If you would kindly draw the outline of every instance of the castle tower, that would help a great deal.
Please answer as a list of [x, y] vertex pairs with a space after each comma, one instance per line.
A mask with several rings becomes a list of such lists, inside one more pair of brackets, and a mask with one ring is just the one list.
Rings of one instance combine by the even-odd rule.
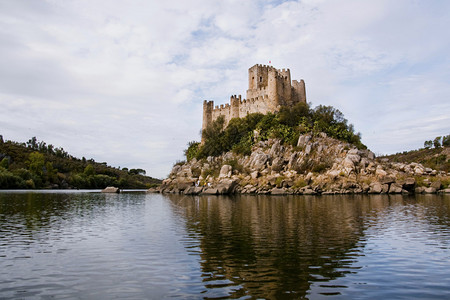
[[248, 74], [249, 83], [249, 87], [247, 91], [246, 99], [256, 98], [260, 96], [265, 96], [269, 80], [269, 70], [273, 67], [262, 65], [255, 65], [249, 69]]
[[269, 100], [268, 106], [271, 112], [275, 112], [280, 104], [279, 101], [280, 101], [279, 97], [278, 88], [278, 73], [276, 69], [275, 68], [271, 68], [268, 73], [268, 85], [267, 90], [268, 102]]
[[292, 105], [292, 96], [291, 79], [290, 70], [288, 69], [281, 69], [283, 70], [278, 70], [277, 75], [277, 93], [279, 98], [278, 103], [278, 105], [284, 106], [288, 106]]
[[[205, 100], [203, 104], [203, 118], [202, 131], [206, 129], [212, 122], [223, 115], [225, 123], [225, 127], [231, 119], [243, 117], [251, 113], [260, 113], [277, 112], [283, 106], [291, 107], [300, 102], [306, 103], [305, 81], [291, 80], [290, 69], [283, 69], [279, 70], [271, 66], [257, 64], [248, 69], [248, 89], [246, 95], [246, 99], [241, 99], [241, 96], [232, 95], [230, 98], [230, 104], [222, 105], [214, 107], [214, 102]], [[202, 143], [205, 141], [202, 136]]]
[[294, 105], [300, 102], [306, 103], [306, 94], [305, 83], [303, 79], [299, 81], [295, 80], [292, 81], [292, 88], [293, 92], [292, 97], [292, 101], [293, 101], [292, 105]]
[[[202, 132], [206, 129], [208, 125], [212, 123], [212, 114], [214, 106], [214, 101], [210, 101], [204, 100], [203, 105], [203, 115]], [[203, 141], [203, 133], [202, 135], [202, 143]]]
[[257, 64], [249, 69], [248, 73], [249, 81], [249, 90], [259, 89], [267, 86], [267, 82], [268, 76], [267, 77], [268, 72], [268, 68], [270, 68], [270, 67]]

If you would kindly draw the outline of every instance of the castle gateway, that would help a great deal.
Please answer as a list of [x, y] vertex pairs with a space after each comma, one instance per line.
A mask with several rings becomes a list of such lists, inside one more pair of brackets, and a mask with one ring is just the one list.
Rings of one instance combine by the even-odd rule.
[[222, 105], [214, 107], [214, 101], [209, 101], [205, 100], [203, 104], [203, 117], [202, 132], [210, 124], [220, 116], [224, 116], [226, 126], [232, 118], [241, 118], [251, 113], [260, 113], [265, 114], [269, 112], [273, 113], [279, 111], [280, 107], [285, 106], [291, 107], [300, 102], [306, 103], [306, 99], [305, 84], [303, 80], [291, 80], [290, 69], [284, 69], [280, 70], [270, 66], [256, 64], [248, 70], [249, 87], [246, 93], [246, 99], [241, 99], [241, 95], [237, 96], [231, 96], [229, 104]]

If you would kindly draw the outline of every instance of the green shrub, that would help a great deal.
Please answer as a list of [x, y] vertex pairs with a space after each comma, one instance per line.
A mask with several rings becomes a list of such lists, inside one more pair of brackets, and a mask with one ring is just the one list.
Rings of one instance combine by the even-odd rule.
[[197, 167], [193, 167], [191, 168], [192, 176], [195, 177], [199, 177], [201, 174], [201, 168]]
[[223, 164], [229, 165], [231, 166], [233, 170], [237, 170], [240, 174], [241, 173], [244, 171], [244, 167], [240, 164], [239, 163], [237, 159], [232, 159], [228, 160], [225, 160]]
[[2, 167], [0, 167], [0, 188], [4, 189], [25, 188], [26, 184], [24, 180], [20, 177], [16, 175]]
[[310, 171], [311, 171], [314, 166], [314, 162], [315, 161], [306, 159], [299, 165], [295, 168], [295, 171], [297, 171], [297, 173], [302, 174], [306, 173]]
[[251, 149], [253, 145], [253, 133], [249, 131], [245, 137], [244, 135], [238, 143], [232, 146], [232, 151], [237, 154], [248, 155], [252, 154], [251, 153]]
[[202, 177], [206, 179], [207, 176], [210, 176], [215, 178], [219, 176], [220, 170], [217, 168], [211, 168], [204, 170], [201, 175], [203, 176]]
[[0, 167], [5, 168], [3, 169], [8, 169], [10, 162], [8, 158], [6, 157], [4, 157], [0, 162]]
[[320, 173], [326, 170], [329, 166], [329, 165], [325, 163], [321, 163], [316, 165], [312, 168], [312, 172]]
[[292, 187], [297, 188], [301, 188], [307, 186], [307, 185], [306, 181], [302, 178], [298, 178], [294, 183], [294, 186]]
[[275, 181], [275, 185], [279, 188], [282, 187], [283, 180], [286, 178], [284, 176], [280, 176], [278, 177], [277, 177]]
[[200, 143], [198, 142], [192, 141], [188, 143], [188, 147], [184, 152], [186, 159], [188, 162], [192, 160], [193, 158], [197, 158], [199, 150], [199, 147]]
[[449, 188], [450, 186], [450, 178], [447, 177], [447, 178], [442, 179], [441, 183], [443, 187], [443, 189]]

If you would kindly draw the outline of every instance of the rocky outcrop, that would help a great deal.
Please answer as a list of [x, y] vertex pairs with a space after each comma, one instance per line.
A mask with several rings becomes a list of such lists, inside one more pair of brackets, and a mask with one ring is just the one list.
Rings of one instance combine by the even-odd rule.
[[351, 193], [390, 194], [425, 193], [445, 192], [449, 189], [442, 182], [448, 182], [449, 174], [427, 168], [418, 163], [392, 163], [387, 159], [376, 159], [374, 153], [368, 150], [360, 150], [349, 144], [328, 137], [322, 133], [316, 136], [308, 135], [300, 136], [296, 147], [281, 144], [279, 140], [272, 139], [258, 142], [252, 149], [251, 155], [247, 156], [237, 155], [232, 152], [226, 153], [218, 157], [210, 157], [199, 161], [194, 159], [186, 163], [175, 165], [169, 176], [155, 192], [172, 193], [182, 193], [187, 195], [210, 194], [228, 194], [235, 193], [285, 195], [290, 194], [347, 194]]

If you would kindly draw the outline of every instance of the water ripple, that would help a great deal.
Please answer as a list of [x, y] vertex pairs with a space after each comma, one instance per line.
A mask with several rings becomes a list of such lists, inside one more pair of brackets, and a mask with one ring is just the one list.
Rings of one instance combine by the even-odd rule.
[[178, 299], [292, 299], [333, 297], [341, 299], [358, 298], [366, 299], [381, 298], [450, 298], [450, 202], [448, 197], [441, 196], [393, 197], [389, 196], [303, 197], [194, 197], [135, 194], [108, 195], [97, 193], [0, 193], [0, 299], [28, 298], [139, 299], [173, 298]]

